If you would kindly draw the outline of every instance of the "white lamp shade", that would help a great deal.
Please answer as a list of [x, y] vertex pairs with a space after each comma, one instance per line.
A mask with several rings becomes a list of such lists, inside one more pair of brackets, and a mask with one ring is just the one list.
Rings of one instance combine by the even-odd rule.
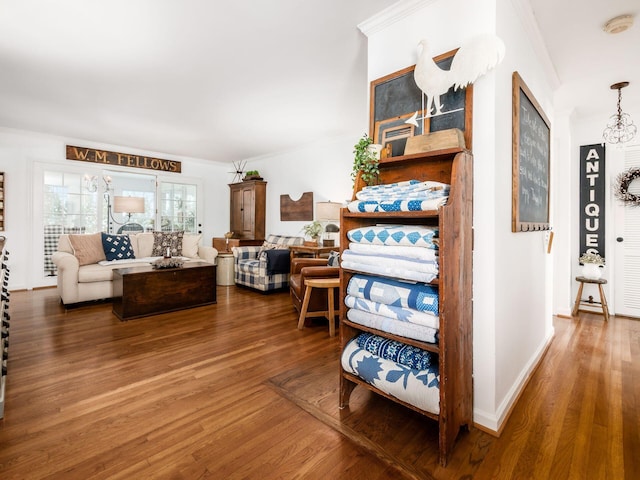
[[342, 206], [340, 203], [334, 202], [316, 202], [316, 219], [320, 221], [325, 221], [336, 220], [336, 221], [340, 219], [340, 210]]
[[144, 197], [134, 197], [114, 196], [113, 208], [115, 213], [144, 213], [145, 209], [144, 204]]

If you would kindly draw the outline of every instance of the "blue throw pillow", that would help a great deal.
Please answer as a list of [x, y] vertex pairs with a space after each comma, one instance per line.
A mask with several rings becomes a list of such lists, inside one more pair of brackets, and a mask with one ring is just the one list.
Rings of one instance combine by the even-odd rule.
[[340, 257], [339, 252], [335, 251], [331, 251], [329, 254], [328, 261], [328, 266], [337, 267], [341, 266], [340, 265]]
[[133, 249], [128, 235], [121, 235], [102, 233], [102, 244], [106, 259], [108, 261], [127, 259], [134, 259], [135, 257]]

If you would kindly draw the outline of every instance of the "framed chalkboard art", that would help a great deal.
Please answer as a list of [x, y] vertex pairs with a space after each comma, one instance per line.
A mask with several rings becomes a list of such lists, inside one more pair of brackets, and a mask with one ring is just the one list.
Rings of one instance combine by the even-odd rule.
[[550, 229], [549, 217], [550, 149], [550, 123], [537, 101], [518, 73], [514, 71], [512, 78], [512, 232], [538, 231]]
[[[372, 81], [370, 85], [370, 116], [369, 135], [375, 143], [385, 146], [390, 142], [393, 156], [403, 155], [406, 142], [408, 137], [457, 127], [464, 133], [465, 147], [471, 151], [472, 141], [472, 106], [473, 84], [457, 90], [452, 87], [441, 98], [443, 109], [442, 114], [425, 118], [422, 101], [422, 92], [414, 81], [414, 65]], [[449, 70], [454, 56], [458, 49], [433, 57], [434, 62], [443, 70]]]

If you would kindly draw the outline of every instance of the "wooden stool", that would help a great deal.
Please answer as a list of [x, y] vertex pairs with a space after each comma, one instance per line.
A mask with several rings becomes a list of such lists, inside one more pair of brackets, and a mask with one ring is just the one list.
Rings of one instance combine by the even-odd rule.
[[[577, 316], [580, 310], [580, 305], [588, 305], [592, 306], [596, 305], [600, 305], [602, 309], [602, 313], [606, 322], [609, 320], [609, 314], [608, 307], [604, 291], [602, 286], [607, 283], [607, 279], [590, 279], [579, 275], [576, 279], [580, 284], [578, 292], [572, 313], [572, 316]], [[582, 297], [583, 288], [585, 283], [596, 284], [598, 285], [600, 297], [600, 302], [594, 302], [592, 296], [589, 296], [589, 301], [583, 301], [581, 297]], [[595, 314], [600, 312], [591, 312]]]
[[[299, 318], [298, 329], [302, 330], [304, 327], [305, 318], [309, 317], [326, 316], [329, 322], [329, 333], [331, 337], [335, 336], [335, 320], [334, 297], [334, 289], [339, 287], [339, 278], [313, 278], [305, 280], [305, 285], [306, 287], [302, 307]], [[308, 307], [313, 287], [314, 288], [323, 288], [327, 289], [328, 305], [328, 311], [315, 312], [307, 314]]]

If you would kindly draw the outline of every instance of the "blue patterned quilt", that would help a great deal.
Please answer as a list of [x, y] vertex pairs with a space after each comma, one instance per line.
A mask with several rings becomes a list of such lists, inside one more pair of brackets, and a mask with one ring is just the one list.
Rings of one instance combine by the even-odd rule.
[[413, 369], [421, 370], [428, 369], [431, 365], [433, 360], [437, 360], [437, 355], [422, 349], [403, 343], [366, 332], [362, 332], [356, 337], [357, 345], [371, 353], [381, 357], [409, 367]]
[[422, 211], [435, 210], [447, 201], [450, 189], [448, 184], [430, 181], [422, 182], [415, 180], [390, 184], [367, 186], [355, 195], [357, 199], [347, 205], [348, 210], [352, 212], [383, 212], [406, 211]]
[[439, 414], [439, 373], [437, 363], [433, 362], [425, 369], [420, 370], [411, 368], [371, 353], [358, 345], [357, 338], [353, 338], [344, 348], [341, 358], [341, 363], [344, 370], [355, 375], [384, 392], [418, 408], [435, 414]]
[[399, 281], [387, 278], [357, 274], [352, 277], [349, 282], [347, 288], [347, 294], [360, 298], [392, 306], [414, 309], [423, 312], [429, 312], [434, 315], [439, 315], [439, 304], [438, 289], [426, 284], [418, 283], [411, 283]]
[[348, 295], [345, 298], [345, 305], [348, 307], [386, 317], [392, 319], [436, 329], [439, 329], [439, 318], [430, 313], [421, 312], [417, 310], [413, 309], [388, 305]]
[[419, 226], [388, 225], [384, 226], [370, 226], [353, 229], [346, 233], [350, 242], [379, 245], [410, 246], [432, 248], [437, 248], [437, 242], [433, 241], [438, 235], [438, 227]]

